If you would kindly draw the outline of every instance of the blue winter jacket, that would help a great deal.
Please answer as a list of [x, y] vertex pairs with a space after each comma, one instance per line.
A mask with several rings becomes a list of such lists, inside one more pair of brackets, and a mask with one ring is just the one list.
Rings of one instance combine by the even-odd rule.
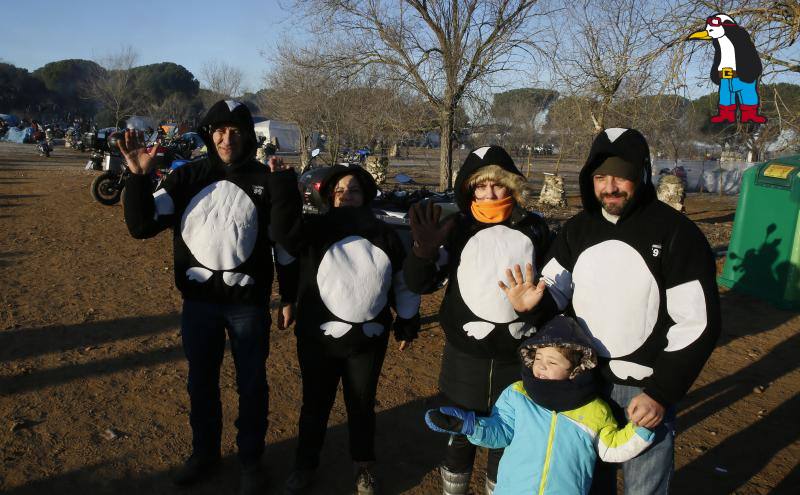
[[495, 495], [523, 494], [558, 495], [588, 494], [598, 454], [605, 462], [624, 462], [636, 456], [649, 446], [653, 439], [653, 432], [643, 427], [637, 427], [631, 423], [620, 429], [607, 403], [599, 399], [573, 410], [556, 413], [533, 402], [524, 389], [523, 382], [519, 381], [506, 388], [495, 403], [490, 417], [477, 417], [474, 433], [467, 437], [472, 444], [492, 448], [505, 448], [499, 467]]

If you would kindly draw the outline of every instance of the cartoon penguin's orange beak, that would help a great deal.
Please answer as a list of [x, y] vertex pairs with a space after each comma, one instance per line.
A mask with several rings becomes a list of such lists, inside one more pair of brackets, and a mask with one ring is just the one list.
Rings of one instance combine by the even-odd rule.
[[709, 34], [707, 30], [704, 30], [693, 33], [686, 39], [691, 40], [711, 40], [712, 38]]

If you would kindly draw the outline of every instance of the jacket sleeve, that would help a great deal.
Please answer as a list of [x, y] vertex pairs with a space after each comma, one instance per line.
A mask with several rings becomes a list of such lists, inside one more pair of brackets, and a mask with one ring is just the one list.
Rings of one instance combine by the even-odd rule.
[[291, 255], [279, 244], [273, 242], [273, 254], [278, 283], [278, 289], [282, 305], [295, 303], [297, 299], [299, 280], [299, 260], [295, 257]]
[[163, 187], [152, 193], [152, 180], [148, 174], [131, 174], [126, 181], [123, 205], [125, 222], [132, 237], [142, 239], [153, 237], [174, 223], [175, 205], [173, 196], [169, 193], [173, 192], [178, 182], [178, 172], [168, 175]]
[[447, 277], [449, 269], [449, 260], [450, 256], [448, 247], [442, 245], [439, 249], [439, 256], [435, 261], [421, 258], [415, 255], [413, 251], [409, 251], [404, 263], [403, 270], [406, 275], [406, 282], [409, 289], [419, 294], [425, 294], [434, 292], [438, 284], [443, 281]]
[[644, 389], [645, 393], [664, 406], [675, 404], [684, 396], [698, 375], [713, 350], [720, 333], [721, 321], [715, 262], [709, 245], [701, 230], [688, 219], [681, 219], [682, 223], [676, 230], [666, 249], [663, 268], [664, 283], [666, 291], [666, 309], [672, 323], [667, 330], [665, 346], [655, 361], [653, 374]]
[[508, 386], [502, 393], [496, 402], [492, 409], [491, 415], [487, 417], [477, 417], [474, 431], [472, 435], [468, 435], [467, 438], [472, 444], [489, 448], [505, 448], [510, 444], [514, 436], [515, 424], [515, 410], [513, 402], [518, 392], [513, 391], [512, 386]]
[[390, 290], [390, 301], [396, 315], [392, 327], [396, 341], [411, 341], [417, 337], [420, 327], [420, 316], [419, 312], [421, 300], [420, 294], [409, 289], [407, 284], [403, 267], [406, 253], [398, 234], [390, 228], [387, 228], [388, 239], [391, 253], [392, 266], [394, 267], [392, 278], [392, 286]]
[[643, 427], [639, 427], [630, 422], [620, 429], [609, 409], [608, 422], [598, 431], [596, 444], [598, 455], [603, 462], [618, 463], [625, 462], [637, 456], [651, 445], [655, 435], [653, 431]]
[[270, 201], [270, 230], [273, 241], [281, 246], [286, 252], [295, 257], [299, 254], [305, 238], [304, 233], [304, 226], [302, 216], [302, 200], [297, 183], [297, 176], [293, 169], [289, 169], [268, 174], [267, 182]]
[[608, 404], [601, 399], [597, 399], [577, 409], [560, 413], [579, 425], [587, 433], [592, 436], [598, 456], [605, 462], [624, 462], [635, 457], [650, 446], [655, 436], [653, 431], [630, 423], [620, 428]]

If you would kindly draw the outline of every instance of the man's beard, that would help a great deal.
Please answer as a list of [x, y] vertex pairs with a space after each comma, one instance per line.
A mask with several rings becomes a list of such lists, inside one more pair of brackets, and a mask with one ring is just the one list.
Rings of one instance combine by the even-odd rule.
[[[624, 192], [620, 192], [616, 193], [604, 193], [599, 196], [599, 200], [604, 210], [608, 213], [612, 215], [617, 216], [621, 215], [627, 205], [630, 201], [630, 198], [628, 194]], [[608, 204], [603, 200], [607, 197], [623, 198], [623, 201], [619, 203]]]

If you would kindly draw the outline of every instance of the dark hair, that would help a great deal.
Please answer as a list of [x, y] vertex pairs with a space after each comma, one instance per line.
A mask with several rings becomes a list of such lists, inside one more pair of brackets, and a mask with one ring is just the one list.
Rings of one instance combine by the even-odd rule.
[[583, 359], [583, 353], [581, 350], [559, 346], [555, 346], [556, 350], [564, 357], [569, 361], [573, 368], [573, 369], [579, 365], [580, 365]]

